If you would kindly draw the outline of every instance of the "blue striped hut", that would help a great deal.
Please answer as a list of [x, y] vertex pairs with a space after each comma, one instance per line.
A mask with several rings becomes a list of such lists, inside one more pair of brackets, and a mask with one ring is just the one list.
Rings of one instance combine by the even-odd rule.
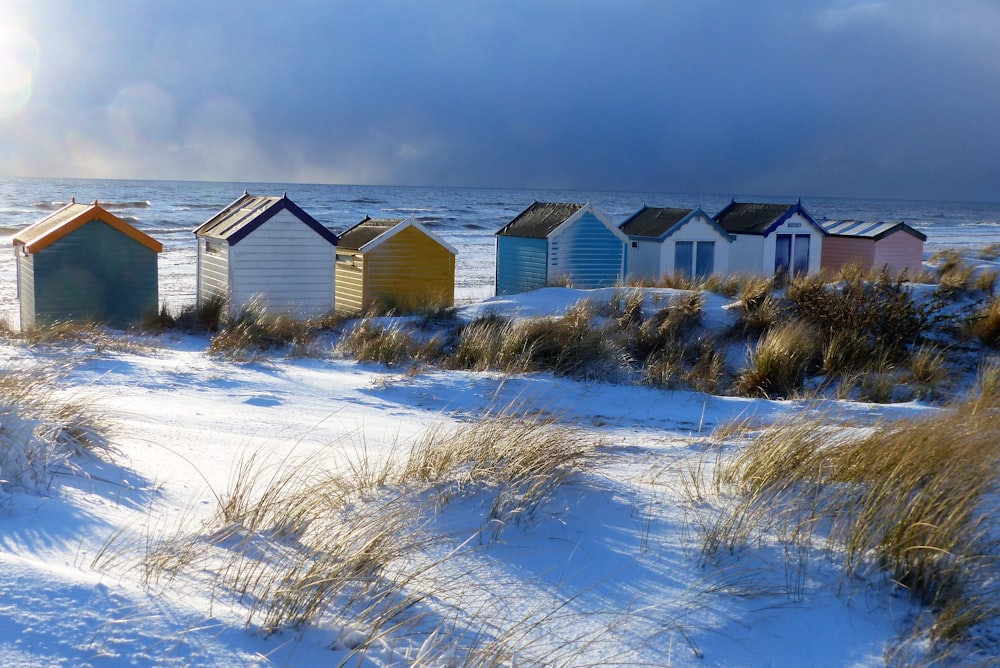
[[566, 203], [534, 202], [496, 233], [496, 294], [510, 294], [523, 292], [551, 285], [568, 285], [585, 289], [611, 286], [623, 278], [625, 269], [627, 236], [604, 214], [591, 203]]

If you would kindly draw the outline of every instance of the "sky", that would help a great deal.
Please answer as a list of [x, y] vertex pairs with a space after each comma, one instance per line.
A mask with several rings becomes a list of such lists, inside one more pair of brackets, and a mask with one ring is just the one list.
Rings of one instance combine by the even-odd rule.
[[1000, 4], [992, 0], [766, 0], [425, 0], [141, 1], [0, 0], [0, 176], [166, 179], [488, 187], [1000, 201]]

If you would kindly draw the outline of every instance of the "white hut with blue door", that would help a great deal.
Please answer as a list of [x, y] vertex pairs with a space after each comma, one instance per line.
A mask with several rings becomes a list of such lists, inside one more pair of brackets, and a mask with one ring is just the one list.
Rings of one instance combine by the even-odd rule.
[[766, 276], [779, 275], [815, 274], [820, 271], [823, 240], [827, 233], [809, 212], [801, 205], [801, 200], [794, 204], [738, 202], [734, 200], [713, 218], [724, 230], [735, 237], [729, 260], [729, 272]]
[[534, 202], [496, 233], [496, 294], [519, 293], [556, 284], [567, 284], [586, 289], [610, 286], [622, 279], [625, 271], [627, 236], [604, 214], [591, 203], [566, 203]]
[[736, 240], [700, 208], [644, 207], [620, 225], [620, 229], [628, 236], [627, 275], [629, 279], [656, 281], [665, 276], [680, 275], [701, 278], [714, 274], [728, 273], [730, 245]]
[[197, 248], [197, 303], [200, 307], [212, 300], [221, 300], [232, 317], [251, 302], [260, 304], [270, 313], [304, 317], [314, 317], [332, 312], [334, 308], [335, 280], [336, 235], [292, 202], [287, 196], [255, 196], [245, 191], [243, 195], [196, 229]]

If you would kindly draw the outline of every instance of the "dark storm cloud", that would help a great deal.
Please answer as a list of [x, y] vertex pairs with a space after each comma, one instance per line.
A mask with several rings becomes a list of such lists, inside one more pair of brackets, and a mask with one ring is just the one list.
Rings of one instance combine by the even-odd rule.
[[[12, 3], [10, 13], [40, 46], [31, 99], [17, 117], [4, 119], [0, 150], [21, 171], [81, 175], [596, 188], [696, 192], [1000, 199], [1000, 137], [994, 120], [1000, 116], [1000, 50], [993, 40], [1000, 13], [990, 2], [868, 2], [770, 3], [577, 0], [485, 2], [398, 2], [102, 3], [98, 7], [43, 0], [37, 3]], [[63, 162], [43, 157], [61, 148]]]

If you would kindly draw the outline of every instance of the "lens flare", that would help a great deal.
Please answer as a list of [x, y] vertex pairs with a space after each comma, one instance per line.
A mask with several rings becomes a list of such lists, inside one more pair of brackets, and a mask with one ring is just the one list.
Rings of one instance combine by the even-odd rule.
[[0, 120], [12, 117], [22, 110], [31, 98], [34, 73], [38, 66], [40, 52], [37, 43], [28, 33], [16, 27], [0, 25]]

